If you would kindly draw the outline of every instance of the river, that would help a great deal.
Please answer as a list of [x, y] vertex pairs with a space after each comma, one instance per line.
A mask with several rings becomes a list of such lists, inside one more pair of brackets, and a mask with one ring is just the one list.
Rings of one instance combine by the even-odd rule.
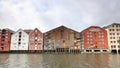
[[115, 54], [0, 54], [0, 68], [120, 68], [120, 55], [118, 54], [119, 55]]

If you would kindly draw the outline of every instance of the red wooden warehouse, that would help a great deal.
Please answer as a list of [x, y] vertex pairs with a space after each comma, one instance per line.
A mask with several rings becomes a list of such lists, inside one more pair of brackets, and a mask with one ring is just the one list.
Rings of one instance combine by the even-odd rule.
[[31, 51], [38, 50], [42, 50], [43, 48], [42, 44], [43, 46], [43, 41], [42, 32], [36, 28], [34, 30], [29, 33], [29, 50]]
[[3, 29], [1, 30], [0, 31], [0, 51], [9, 51], [10, 50], [10, 46], [11, 36], [13, 32], [14, 31], [12, 31], [9, 29]]
[[80, 33], [81, 41], [82, 50], [83, 49], [108, 49], [108, 45], [107, 32], [106, 30], [98, 26], [92, 26], [84, 30]]

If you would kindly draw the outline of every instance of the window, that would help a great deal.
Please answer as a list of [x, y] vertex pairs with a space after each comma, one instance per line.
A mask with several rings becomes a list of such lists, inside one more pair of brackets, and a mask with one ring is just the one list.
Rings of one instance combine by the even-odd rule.
[[108, 30], [111, 31], [111, 29]]
[[110, 37], [110, 39], [115, 39], [115, 37]]
[[65, 40], [63, 40], [63, 43], [65, 43]]
[[114, 31], [114, 29], [111, 30]]
[[34, 43], [30, 43], [30, 45], [34, 45]]
[[116, 48], [115, 44], [114, 47], [115, 48]]
[[89, 42], [88, 40], [87, 44], [91, 43]]
[[2, 43], [1, 46], [4, 46], [4, 43]]
[[113, 43], [113, 41], [109, 41], [112, 43]]
[[64, 30], [61, 30], [61, 36], [63, 39], [64, 34]]
[[119, 29], [116, 29], [116, 31], [119, 31]]
[[36, 40], [39, 38], [35, 37]]
[[119, 27], [119, 25], [116, 25], [116, 27]]
[[16, 43], [13, 43], [13, 45], [16, 45]]
[[89, 32], [89, 34], [92, 34], [92, 32]]
[[91, 41], [90, 44], [93, 44]]
[[113, 45], [111, 45], [111, 48], [113, 48]]
[[24, 46], [21, 47], [24, 48]]
[[118, 48], [120, 48], [120, 45], [118, 45]]
[[21, 41], [21, 39], [18, 40]]
[[23, 45], [26, 45], [26, 43], [23, 43]]
[[6, 40], [2, 39], [2, 43], [3, 42]]
[[38, 43], [38, 45], [41, 45], [41, 43]]
[[111, 48], [116, 48], [116, 45], [111, 45]]
[[99, 44], [104, 44], [104, 42], [99, 42]]
[[35, 36], [38, 36], [38, 34], [35, 34]]
[[22, 42], [18, 42], [19, 46], [21, 43]]
[[37, 39], [35, 39], [35, 42], [37, 42]]
[[86, 33], [89, 34], [89, 32]]
[[19, 35], [19, 38], [21, 38], [21, 35]]
[[119, 35], [119, 33], [116, 34]]
[[114, 27], [114, 25], [111, 26]]
[[25, 35], [22, 36], [25, 37]]
[[2, 36], [2, 38], [5, 38], [5, 36]]
[[89, 40], [89, 38], [86, 39]]
[[18, 33], [21, 34], [21, 32]]
[[21, 38], [21, 32], [19, 32], [19, 38]]
[[5, 34], [8, 35], [8, 33]]
[[8, 36], [5, 37], [8, 38]]

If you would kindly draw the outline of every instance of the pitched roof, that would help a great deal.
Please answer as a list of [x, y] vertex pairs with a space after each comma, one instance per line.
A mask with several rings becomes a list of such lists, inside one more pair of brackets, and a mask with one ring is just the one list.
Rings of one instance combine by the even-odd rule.
[[64, 29], [68, 29], [79, 33], [78, 31], [74, 30], [63, 25], [62, 25], [58, 27], [57, 27], [46, 32], [45, 33], [55, 30], [60, 28]]
[[34, 30], [30, 29], [25, 29], [24, 31], [28, 34], [32, 31]]
[[102, 27], [105, 28], [105, 29], [113, 25], [120, 25], [120, 23], [112, 23], [112, 24]]

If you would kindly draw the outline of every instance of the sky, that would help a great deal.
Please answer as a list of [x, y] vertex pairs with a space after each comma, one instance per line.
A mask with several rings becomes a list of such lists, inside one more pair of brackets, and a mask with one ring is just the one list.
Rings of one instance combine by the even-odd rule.
[[24, 29], [33, 29], [37, 28], [43, 32], [45, 32], [60, 26], [63, 25], [67, 27], [77, 31], [80, 32], [80, 31], [85, 29], [90, 26], [101, 26], [101, 27], [109, 25], [113, 23], [120, 23], [120, 0], [0, 0], [0, 29], [7, 28], [9, 28], [15, 31], [16, 31], [21, 28]]

